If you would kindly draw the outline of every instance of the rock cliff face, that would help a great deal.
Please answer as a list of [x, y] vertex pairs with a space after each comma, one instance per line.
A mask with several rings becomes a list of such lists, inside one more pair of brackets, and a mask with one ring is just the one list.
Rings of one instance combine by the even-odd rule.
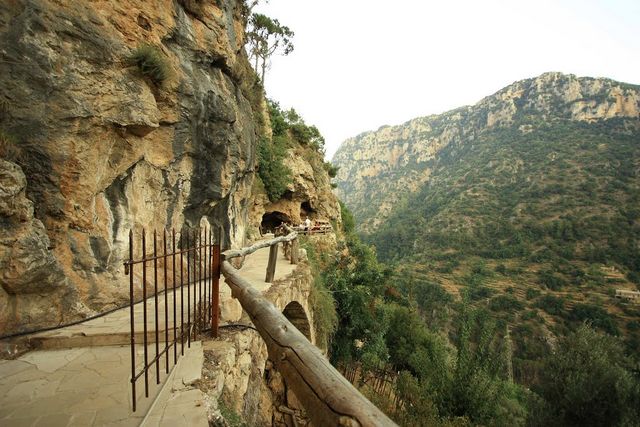
[[250, 214], [250, 223], [258, 227], [262, 222], [264, 214], [274, 214], [281, 215], [293, 224], [300, 224], [307, 216], [314, 221], [321, 220], [330, 221], [339, 226], [342, 222], [338, 200], [333, 193], [329, 176], [322, 166], [324, 162], [321, 154], [312, 148], [299, 146], [289, 150], [283, 164], [292, 171], [292, 180], [282, 198], [274, 202], [269, 201], [265, 193], [254, 189], [255, 198]]
[[[226, 245], [241, 245], [245, 236], [255, 165], [256, 115], [264, 115], [261, 89], [257, 88], [244, 49], [244, 4], [236, 0], [222, 0], [217, 2], [120, 0], [86, 2], [35, 0], [13, 0], [0, 3], [0, 98], [3, 108], [0, 129], [16, 143], [23, 175], [14, 163], [0, 162], [2, 240], [0, 244], [0, 335], [65, 322], [121, 304], [129, 295], [123, 268], [129, 230], [176, 228], [206, 224], [223, 227]], [[170, 67], [170, 78], [159, 88], [126, 61], [133, 49], [145, 43], [157, 46]]]
[[[199, 226], [221, 227], [224, 247], [242, 247], [247, 238], [257, 238], [264, 213], [283, 212], [295, 223], [303, 215], [340, 222], [340, 211], [319, 153], [307, 147], [290, 148], [286, 162], [294, 177], [284, 198], [272, 204], [255, 180], [257, 135], [269, 134], [265, 99], [244, 51], [245, 4], [236, 0], [207, 1], [165, 0], [151, 4], [142, 0], [91, 1], [17, 0], [0, 3], [0, 155], [11, 161], [0, 161], [0, 223], [0, 336], [65, 323], [119, 306], [128, 300], [128, 280], [122, 264], [127, 257], [129, 229], [138, 243], [143, 227], [146, 231]], [[169, 77], [163, 84], [156, 84], [127, 59], [141, 45], [155, 45], [167, 65]]]
[[387, 217], [394, 207], [429, 180], [439, 154], [445, 147], [472, 143], [483, 131], [503, 127], [508, 127], [523, 117], [535, 118], [519, 128], [521, 132], [529, 132], [535, 125], [535, 121], [565, 120], [587, 122], [618, 118], [640, 118], [640, 87], [603, 79], [586, 78], [558, 73], [546, 73], [538, 77], [517, 82], [482, 100], [474, 106], [464, 107], [438, 115], [416, 118], [398, 126], [384, 126], [376, 131], [366, 132], [345, 141], [333, 157], [333, 163], [340, 168], [336, 181], [338, 185], [337, 194], [353, 211], [358, 220], [360, 231], [374, 231]]
[[[49, 249], [50, 242], [42, 222], [33, 216], [33, 203], [25, 196], [26, 179], [22, 171], [17, 165], [0, 159], [0, 235], [0, 278], [2, 285], [0, 292], [0, 325], [9, 325], [17, 321], [38, 325], [44, 319], [55, 317], [57, 312], [74, 310], [72, 306], [75, 296], [72, 289], [66, 288], [64, 275], [61, 266]], [[23, 296], [19, 312], [16, 306], [16, 298], [11, 295], [19, 295]]]

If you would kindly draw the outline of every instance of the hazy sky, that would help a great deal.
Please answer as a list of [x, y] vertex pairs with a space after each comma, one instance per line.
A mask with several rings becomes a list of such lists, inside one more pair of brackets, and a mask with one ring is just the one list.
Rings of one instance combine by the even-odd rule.
[[276, 100], [285, 108], [294, 107], [309, 124], [315, 124], [327, 140], [327, 158], [331, 157], [342, 141], [351, 136], [386, 125], [400, 124], [415, 117], [439, 113], [461, 106], [472, 104], [517, 80], [536, 76], [547, 71], [559, 71], [583, 76], [606, 77], [631, 83], [640, 83], [640, 0], [468, 0], [392, 0], [271, 0], [255, 9], [290, 27], [295, 33], [295, 51], [286, 57], [274, 57], [266, 78], [267, 95]]

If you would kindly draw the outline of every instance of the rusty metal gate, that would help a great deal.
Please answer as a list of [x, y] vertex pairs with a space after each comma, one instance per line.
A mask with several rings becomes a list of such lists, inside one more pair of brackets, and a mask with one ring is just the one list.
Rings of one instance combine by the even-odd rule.
[[[170, 354], [173, 349], [173, 366], [177, 363], [179, 355], [184, 355], [185, 344], [190, 347], [191, 341], [197, 339], [198, 335], [209, 331], [216, 338], [218, 333], [220, 258], [220, 243], [215, 241], [212, 230], [208, 228], [184, 229], [180, 232], [163, 230], [160, 237], [155, 230], [148, 236], [152, 241], [150, 248], [147, 242], [147, 232], [143, 229], [137, 235], [132, 229], [129, 234], [129, 259], [124, 262], [125, 274], [129, 276], [131, 355], [131, 366], [132, 408], [136, 411], [136, 381], [144, 376], [145, 397], [149, 397], [149, 369], [155, 365], [155, 384], [160, 384], [160, 367], [163, 356], [165, 375], [170, 372]], [[143, 360], [136, 361], [137, 348], [141, 344], [143, 352]]]

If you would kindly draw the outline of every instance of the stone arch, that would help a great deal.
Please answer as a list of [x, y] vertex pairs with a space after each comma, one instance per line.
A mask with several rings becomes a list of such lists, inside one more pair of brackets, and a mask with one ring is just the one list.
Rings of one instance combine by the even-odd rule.
[[299, 302], [295, 301], [290, 301], [285, 307], [282, 313], [309, 341], [312, 341], [310, 323], [306, 313], [303, 307]]

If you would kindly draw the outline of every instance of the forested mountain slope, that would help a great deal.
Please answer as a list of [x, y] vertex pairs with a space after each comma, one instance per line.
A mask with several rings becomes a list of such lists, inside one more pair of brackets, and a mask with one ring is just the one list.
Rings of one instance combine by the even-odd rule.
[[343, 198], [361, 224], [360, 233], [377, 248], [378, 259], [397, 262], [396, 273], [403, 292], [415, 296], [428, 322], [437, 322], [445, 302], [437, 295], [444, 289], [457, 300], [465, 299], [488, 309], [509, 325], [514, 342], [514, 366], [516, 377], [526, 382], [531, 373], [530, 364], [546, 353], [556, 338], [586, 320], [605, 332], [624, 336], [629, 352], [639, 348], [640, 307], [614, 297], [617, 289], [636, 290], [640, 279], [640, 87], [603, 79], [581, 78], [551, 72], [536, 78], [514, 83], [472, 107], [464, 107], [441, 115], [412, 120], [401, 126], [384, 128], [346, 141], [333, 160], [339, 168], [338, 187]]
[[[473, 146], [484, 133], [510, 129], [516, 135], [524, 135], [544, 124], [573, 122], [586, 124], [613, 119], [623, 119], [622, 130], [627, 133], [636, 130], [640, 111], [640, 87], [605, 79], [583, 78], [557, 73], [546, 73], [536, 78], [519, 81], [482, 100], [477, 105], [464, 107], [438, 115], [417, 118], [398, 126], [384, 126], [376, 131], [365, 132], [344, 142], [333, 158], [333, 163], [340, 167], [336, 180], [338, 195], [351, 209], [357, 219], [359, 231], [371, 232], [380, 225], [398, 202], [404, 200], [430, 179], [435, 169], [443, 165], [441, 153], [455, 157], [463, 147]], [[517, 152], [517, 145], [512, 148]]]

